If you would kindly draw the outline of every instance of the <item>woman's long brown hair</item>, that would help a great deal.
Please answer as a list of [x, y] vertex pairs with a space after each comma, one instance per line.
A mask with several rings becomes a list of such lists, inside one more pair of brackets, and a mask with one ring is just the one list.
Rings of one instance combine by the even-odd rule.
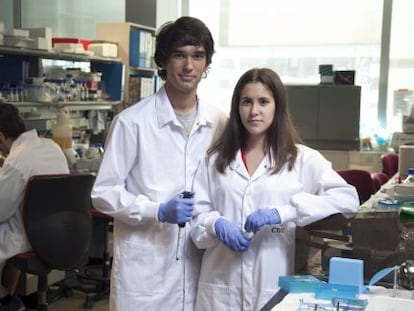
[[287, 95], [286, 90], [278, 74], [272, 70], [267, 68], [253, 68], [244, 73], [239, 79], [234, 89], [231, 104], [230, 118], [221, 136], [212, 146], [207, 152], [209, 159], [213, 154], [217, 153], [217, 157], [215, 162], [215, 166], [218, 172], [223, 174], [228, 165], [235, 159], [237, 151], [245, 145], [247, 137], [247, 132], [241, 121], [239, 113], [239, 107], [241, 92], [245, 85], [252, 82], [259, 82], [266, 86], [272, 93], [276, 106], [273, 121], [267, 132], [266, 139], [266, 146], [267, 152], [273, 156], [275, 166], [273, 173], [279, 172], [287, 161], [288, 163], [288, 170], [292, 169], [297, 157], [297, 152], [296, 143], [300, 143], [301, 141], [293, 124], [290, 117], [287, 104]]

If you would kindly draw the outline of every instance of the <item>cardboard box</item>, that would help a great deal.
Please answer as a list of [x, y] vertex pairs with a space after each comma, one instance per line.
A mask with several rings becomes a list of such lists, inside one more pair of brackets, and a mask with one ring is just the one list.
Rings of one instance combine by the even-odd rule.
[[69, 53], [74, 53], [83, 54], [86, 52], [82, 44], [78, 43], [55, 43], [53, 47], [54, 50]]
[[49, 39], [51, 42], [52, 36], [52, 28], [48, 27], [41, 27], [39, 28], [21, 28], [28, 31], [29, 31], [29, 37], [31, 38], [35, 38], [39, 37]]
[[91, 42], [93, 43], [89, 44], [88, 49], [89, 51], [93, 51], [95, 55], [106, 57], [114, 57], [114, 58], [118, 57], [118, 45], [117, 43], [109, 42], [97, 41], [93, 41]]
[[48, 51], [52, 50], [52, 46], [51, 41], [49, 38], [39, 37], [35, 37], [32, 42], [29, 43], [29, 47], [33, 49], [47, 50]]
[[29, 31], [24, 29], [20, 29], [14, 28], [13, 29], [5, 31], [5, 35], [10, 36], [18, 37], [29, 38]]
[[33, 41], [33, 39], [26, 38], [22, 37], [18, 37], [6, 35], [4, 35], [4, 45], [9, 46], [25, 48], [28, 48], [31, 41]]

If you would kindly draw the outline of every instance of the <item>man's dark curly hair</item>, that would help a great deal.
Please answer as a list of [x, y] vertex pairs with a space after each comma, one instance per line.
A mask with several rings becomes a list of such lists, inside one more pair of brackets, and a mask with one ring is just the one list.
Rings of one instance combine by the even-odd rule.
[[171, 54], [177, 47], [188, 45], [204, 47], [206, 54], [206, 64], [208, 67], [211, 63], [214, 52], [214, 40], [207, 26], [200, 20], [196, 18], [187, 16], [179, 17], [175, 22], [168, 22], [162, 26], [156, 36], [156, 48], [154, 58], [155, 62], [159, 68], [158, 74], [164, 81], [166, 77], [166, 72], [163, 68]]
[[6, 103], [0, 102], [0, 131], [8, 138], [16, 139], [21, 134], [26, 131], [25, 125], [23, 120], [20, 116], [18, 109], [13, 105]]

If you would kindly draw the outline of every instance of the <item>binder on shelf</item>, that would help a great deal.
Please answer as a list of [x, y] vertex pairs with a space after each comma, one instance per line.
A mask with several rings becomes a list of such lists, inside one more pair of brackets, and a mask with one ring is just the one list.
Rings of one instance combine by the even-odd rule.
[[130, 66], [146, 68], [151, 68], [151, 60], [153, 48], [152, 45], [153, 44], [152, 35], [150, 32], [138, 29], [130, 29], [130, 57], [129, 62]]

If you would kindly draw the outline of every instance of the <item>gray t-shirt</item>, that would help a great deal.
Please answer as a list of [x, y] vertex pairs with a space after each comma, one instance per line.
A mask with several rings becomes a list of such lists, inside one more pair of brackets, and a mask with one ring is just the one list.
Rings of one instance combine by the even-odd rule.
[[197, 104], [193, 106], [193, 107], [190, 111], [184, 112], [174, 110], [177, 117], [177, 118], [186, 130], [188, 136], [190, 134], [191, 130], [196, 118], [197, 110]]

